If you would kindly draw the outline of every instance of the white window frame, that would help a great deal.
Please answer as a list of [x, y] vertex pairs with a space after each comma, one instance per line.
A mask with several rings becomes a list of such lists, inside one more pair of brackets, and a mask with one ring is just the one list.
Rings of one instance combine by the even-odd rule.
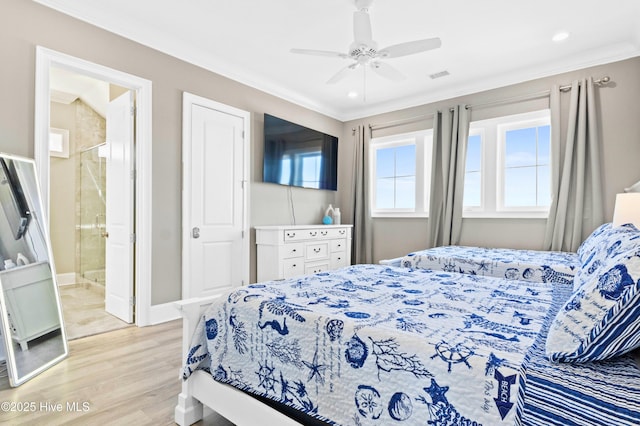
[[550, 109], [536, 111], [471, 122], [469, 130], [470, 135], [476, 132], [482, 132], [482, 208], [474, 207], [463, 207], [463, 218], [547, 218], [550, 207], [505, 207], [503, 203], [505, 147], [504, 135], [507, 130], [545, 125], [550, 125]]
[[[432, 164], [431, 158], [432, 152], [433, 130], [419, 131], [381, 137], [371, 139], [369, 149], [369, 188], [371, 217], [428, 217], [430, 185]], [[415, 145], [416, 149], [415, 209], [398, 208], [382, 209], [376, 209], [376, 156], [377, 150], [408, 145]]]

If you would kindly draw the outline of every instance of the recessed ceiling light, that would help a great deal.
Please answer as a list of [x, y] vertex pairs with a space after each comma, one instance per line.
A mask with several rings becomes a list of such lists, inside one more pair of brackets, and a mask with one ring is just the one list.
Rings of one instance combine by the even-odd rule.
[[359, 94], [355, 91], [349, 91], [347, 95], [349, 98], [353, 99], [357, 97], [358, 95]]
[[565, 31], [563, 31], [555, 34], [552, 38], [552, 39], [554, 42], [558, 42], [566, 40], [569, 36], [569, 33]]

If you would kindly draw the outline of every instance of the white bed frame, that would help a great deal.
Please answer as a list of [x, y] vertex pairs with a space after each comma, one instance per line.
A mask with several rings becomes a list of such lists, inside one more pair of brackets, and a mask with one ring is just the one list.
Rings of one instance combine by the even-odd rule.
[[[187, 380], [182, 382], [182, 390], [178, 397], [178, 402], [175, 408], [175, 422], [181, 426], [190, 425], [202, 419], [204, 405], [238, 426], [262, 424], [274, 424], [286, 426], [301, 426], [301, 424], [266, 404], [231, 386], [217, 382], [207, 373], [203, 371], [195, 371]], [[183, 328], [182, 361], [186, 360], [193, 334], [201, 316], [209, 305], [220, 296], [214, 296], [203, 298], [197, 298], [180, 301], [175, 303], [183, 318]]]

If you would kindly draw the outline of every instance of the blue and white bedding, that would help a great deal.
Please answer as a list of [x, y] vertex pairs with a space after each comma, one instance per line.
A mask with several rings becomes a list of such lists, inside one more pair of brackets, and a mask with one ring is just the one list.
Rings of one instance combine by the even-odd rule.
[[497, 277], [528, 282], [541, 282], [565, 284], [571, 285], [578, 266], [578, 256], [574, 253], [494, 248], [471, 247], [461, 246], [443, 246], [410, 253], [403, 257], [400, 262], [400, 266], [419, 269], [429, 269], [463, 273], [476, 275]]
[[409, 424], [414, 425], [513, 425], [516, 421], [516, 404], [524, 379], [521, 373], [525, 356], [544, 325], [550, 321], [550, 307], [562, 304], [561, 296], [550, 283], [512, 281], [453, 272], [388, 267], [381, 265], [357, 265], [335, 271], [293, 279], [251, 285], [233, 290], [213, 304], [201, 320], [184, 368], [185, 379], [196, 369], [207, 369], [216, 380], [285, 404], [332, 424], [357, 425]]

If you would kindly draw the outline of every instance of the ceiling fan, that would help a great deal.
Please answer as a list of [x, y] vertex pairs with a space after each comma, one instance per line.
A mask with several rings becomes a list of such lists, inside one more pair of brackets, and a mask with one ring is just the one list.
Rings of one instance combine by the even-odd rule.
[[363, 66], [368, 66], [375, 72], [385, 78], [397, 81], [404, 79], [404, 74], [381, 60], [416, 54], [441, 47], [441, 40], [437, 38], [424, 39], [401, 43], [378, 50], [377, 42], [373, 41], [369, 9], [374, 0], [354, 0], [357, 10], [353, 15], [354, 40], [349, 47], [348, 53], [307, 49], [291, 49], [292, 53], [341, 58], [355, 61], [342, 69], [327, 81], [327, 84], [334, 84], [346, 77], [349, 72]]

